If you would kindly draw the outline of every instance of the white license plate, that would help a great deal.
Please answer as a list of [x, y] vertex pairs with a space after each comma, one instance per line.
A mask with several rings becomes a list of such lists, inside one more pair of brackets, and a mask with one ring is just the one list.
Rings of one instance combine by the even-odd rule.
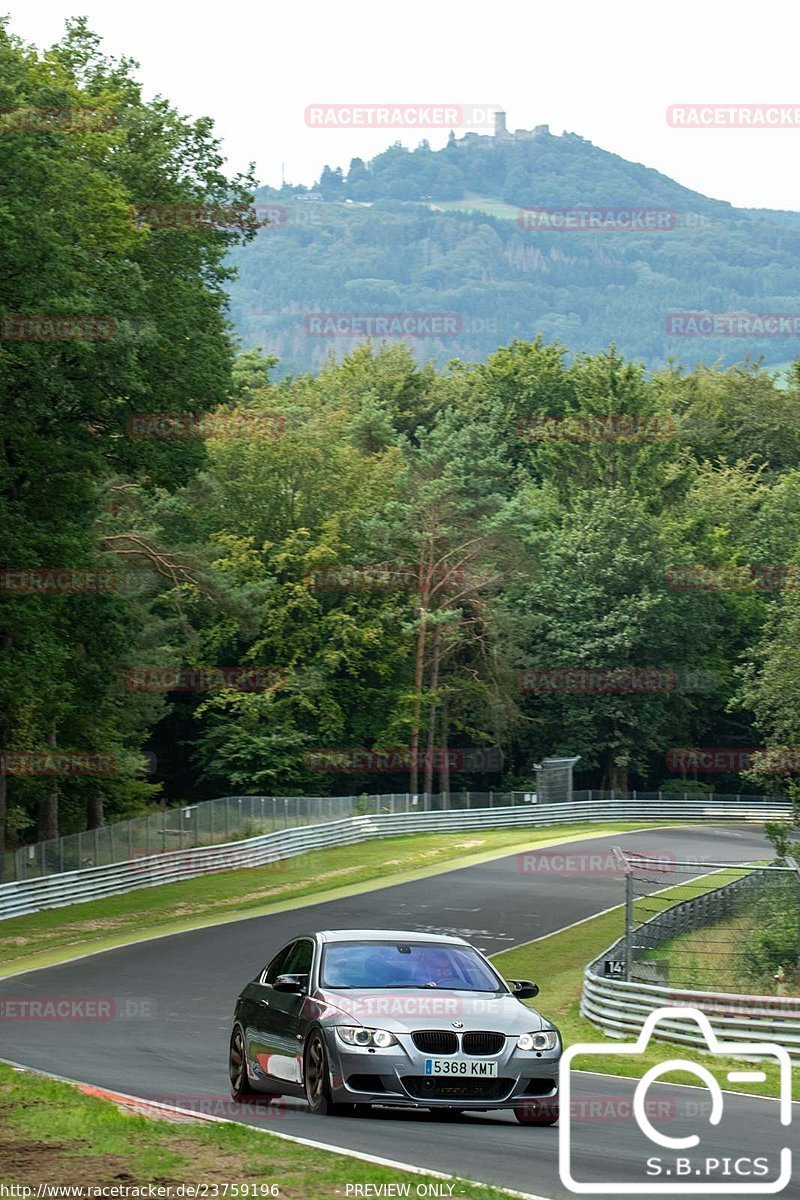
[[429, 1075], [471, 1078], [477, 1077], [481, 1078], [498, 1077], [498, 1063], [494, 1061], [454, 1058], [427, 1058], [425, 1062], [425, 1074]]

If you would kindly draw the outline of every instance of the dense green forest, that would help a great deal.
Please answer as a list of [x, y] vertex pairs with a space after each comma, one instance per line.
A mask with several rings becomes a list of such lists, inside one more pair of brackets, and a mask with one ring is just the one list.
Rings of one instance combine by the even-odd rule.
[[[574, 133], [518, 139], [453, 138], [445, 149], [390, 147], [369, 162], [353, 159], [347, 172], [326, 167], [314, 189], [259, 189], [258, 203], [273, 208], [275, 220], [252, 243], [232, 254], [240, 276], [232, 288], [231, 314], [245, 345], [266, 345], [281, 358], [280, 373], [320, 369], [332, 353], [338, 356], [356, 347], [357, 340], [308, 336], [307, 313], [448, 312], [460, 316], [458, 330], [450, 336], [416, 338], [414, 354], [444, 367], [449, 360], [480, 361], [513, 339], [561, 341], [571, 354], [601, 352], [613, 341], [622, 353], [655, 370], [677, 362], [734, 365], [749, 355], [781, 367], [795, 354], [796, 337], [686, 337], [667, 331], [669, 313], [797, 313], [800, 294], [800, 214], [742, 210], [686, 189], [658, 172], [602, 150]], [[523, 210], [539, 207], [644, 208], [669, 217], [663, 229], [578, 231], [532, 228]]]
[[[232, 252], [241, 264], [265, 248], [288, 277], [298, 249], [282, 232], [259, 231], [252, 178], [226, 179], [210, 121], [186, 122], [164, 99], [144, 103], [132, 63], [109, 61], [80, 21], [43, 57], [0, 31], [0, 109], [8, 112], [99, 111], [114, 118], [101, 127], [8, 127], [0, 137], [0, 321], [0, 646], [0, 828], [8, 846], [101, 823], [157, 805], [232, 793], [287, 795], [526, 786], [543, 754], [579, 754], [581, 786], [708, 786], [735, 791], [780, 785], [780, 769], [749, 776], [676, 767], [675, 747], [800, 746], [800, 595], [793, 570], [800, 532], [800, 363], [779, 388], [758, 363], [723, 370], [637, 364], [611, 343], [588, 355], [571, 339], [511, 340], [480, 362], [424, 363], [404, 343], [364, 344], [315, 373], [283, 378], [274, 343], [238, 352], [227, 310]], [[469, 227], [485, 250], [499, 238], [494, 224], [452, 218], [447, 264], [430, 268], [429, 285], [442, 308], [457, 274], [468, 291], [473, 265], [487, 259], [458, 232]], [[761, 271], [779, 281], [797, 270], [793, 231], [773, 246], [764, 224], [738, 268], [741, 289], [757, 287]], [[131, 216], [156, 206], [231, 206], [240, 218], [163, 227]], [[699, 243], [709, 276], [724, 293], [739, 217]], [[103, 336], [19, 336], [20, 317], [105, 320]], [[415, 243], [404, 242], [409, 220], [432, 224], [439, 216], [396, 211], [391, 244], [414, 276]], [[363, 305], [358, 264], [331, 239], [324, 254]], [[105, 756], [106, 770], [38, 772], [29, 765], [90, 754]], [[420, 770], [400, 770], [358, 751], [415, 751]], [[563, 683], [565, 672], [613, 672], [602, 686]], [[640, 299], [622, 280], [618, 291], [633, 330]], [[94, 586], [61, 587], [64, 572], [93, 572]], [[686, 571], [691, 567], [740, 568], [735, 574]], [[479, 769], [469, 751], [485, 751], [490, 769]], [[373, 250], [385, 253], [386, 222]]]

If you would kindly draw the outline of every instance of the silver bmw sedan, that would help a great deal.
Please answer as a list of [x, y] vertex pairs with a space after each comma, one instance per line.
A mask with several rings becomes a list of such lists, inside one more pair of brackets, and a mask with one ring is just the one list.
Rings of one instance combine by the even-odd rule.
[[229, 1069], [232, 1097], [241, 1103], [260, 1095], [304, 1098], [314, 1114], [365, 1112], [373, 1104], [452, 1111], [512, 1110], [522, 1124], [552, 1125], [558, 1118], [558, 1066], [563, 1046], [557, 1028], [523, 1002], [538, 995], [538, 986], [525, 980], [505, 981], [481, 953], [462, 938], [388, 930], [333, 930], [304, 935], [284, 946], [237, 998], [230, 1044]]

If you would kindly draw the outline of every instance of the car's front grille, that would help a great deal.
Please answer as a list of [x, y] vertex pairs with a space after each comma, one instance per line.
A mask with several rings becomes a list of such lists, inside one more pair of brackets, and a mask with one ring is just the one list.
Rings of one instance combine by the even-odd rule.
[[448, 1055], [457, 1053], [459, 1046], [458, 1038], [455, 1033], [445, 1030], [421, 1030], [412, 1033], [412, 1039], [416, 1048], [424, 1053], [436, 1055]]
[[506, 1078], [483, 1079], [473, 1078], [435, 1077], [420, 1076], [403, 1076], [401, 1082], [412, 1097], [423, 1101], [427, 1099], [436, 1100], [460, 1099], [465, 1100], [503, 1100], [511, 1090], [514, 1080]]
[[495, 1055], [501, 1052], [505, 1045], [506, 1038], [502, 1033], [487, 1031], [475, 1031], [463, 1034], [462, 1041], [463, 1052], [468, 1055], [475, 1056]]

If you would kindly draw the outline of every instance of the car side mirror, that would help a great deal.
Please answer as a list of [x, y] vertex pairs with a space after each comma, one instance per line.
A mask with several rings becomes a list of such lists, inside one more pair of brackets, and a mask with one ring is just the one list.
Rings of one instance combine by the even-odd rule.
[[278, 975], [273, 985], [274, 989], [279, 992], [303, 994], [307, 991], [309, 976], [306, 974], [284, 974]]
[[540, 988], [534, 983], [527, 980], [508, 980], [512, 989], [512, 993], [517, 999], [522, 1000], [535, 998], [539, 994]]

